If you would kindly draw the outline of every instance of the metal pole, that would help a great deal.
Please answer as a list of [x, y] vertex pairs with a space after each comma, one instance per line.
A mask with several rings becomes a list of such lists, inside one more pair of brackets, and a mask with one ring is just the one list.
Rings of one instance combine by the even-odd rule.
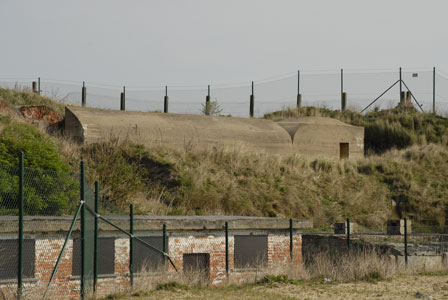
[[351, 246], [350, 230], [350, 220], [351, 219], [347, 218], [347, 229], [346, 233], [347, 237], [347, 249], [350, 250]]
[[18, 284], [17, 289], [18, 287], [17, 296], [18, 300], [20, 300], [22, 295], [23, 273], [23, 232], [24, 226], [23, 222], [24, 214], [24, 153], [20, 151], [19, 158], [19, 204], [19, 234], [18, 241], [19, 245], [18, 262]]
[[130, 262], [129, 266], [130, 278], [131, 290], [134, 286], [134, 241], [133, 237], [134, 231], [134, 213], [133, 204], [130, 204], [130, 231], [131, 235], [130, 240], [130, 255], [129, 253]]
[[165, 89], [164, 105], [164, 113], [168, 113], [168, 104], [169, 100], [168, 93], [167, 85]]
[[84, 206], [84, 202], [82, 200], [76, 211], [75, 215], [73, 219], [68, 233], [65, 240], [62, 248], [60, 252], [54, 268], [48, 284], [43, 296], [42, 300], [44, 300], [49, 289], [51, 285], [57, 271], [65, 249], [71, 235], [81, 210]]
[[85, 82], [83, 82], [82, 93], [82, 107], [85, 107], [86, 105], [86, 91]]
[[254, 116], [254, 83], [252, 80], [252, 93], [250, 97], [250, 112], [249, 114], [251, 118]]
[[298, 70], [298, 92], [296, 93], [300, 94], [300, 70]]
[[407, 218], [404, 218], [404, 239], [405, 261], [406, 267], [408, 264], [408, 240], [407, 223]]
[[402, 69], [400, 66], [399, 70], [399, 74], [400, 90], [400, 98], [398, 99], [401, 99], [402, 91], [403, 91], [402, 88], [402, 81], [403, 83], [402, 78]]
[[40, 96], [41, 92], [41, 81], [39, 76], [38, 78], [38, 93]]
[[126, 102], [125, 97], [126, 99], [125, 92], [125, 87], [123, 87], [123, 92], [121, 93], [120, 104], [120, 110], [124, 111], [125, 109], [125, 100]]
[[208, 93], [206, 97], [205, 113], [205, 115], [209, 115], [210, 113], [210, 85], [208, 85]]
[[229, 278], [229, 231], [228, 222], [225, 222], [225, 260], [226, 276], [227, 282]]
[[99, 227], [99, 221], [97, 216], [99, 212], [99, 185], [98, 181], [95, 181], [95, 207], [94, 207], [96, 215], [95, 214], [94, 233], [94, 284], [93, 289], [95, 293], [97, 288], [98, 270], [98, 249]]
[[344, 91], [343, 79], [344, 79], [343, 73], [343, 69], [341, 69], [341, 96]]
[[433, 71], [433, 114], [436, 114], [436, 69], [434, 66]]
[[[162, 249], [163, 253], [167, 253], [167, 247], [166, 230], [166, 224], [163, 224], [162, 233], [163, 234], [162, 241], [163, 244]], [[166, 263], [166, 256], [164, 256], [164, 266]]]
[[293, 261], [293, 255], [294, 257], [293, 252], [293, 221], [292, 217], [289, 221], [289, 228], [290, 244], [290, 260]]
[[[81, 295], [81, 299], [85, 299], [85, 280], [84, 275], [85, 269], [84, 271], [86, 246], [85, 241], [85, 205], [82, 205], [81, 212], [81, 276], [80, 281]], [[81, 173], [80, 176], [80, 199], [83, 204], [85, 200], [85, 170], [84, 161], [81, 161], [80, 166]]]

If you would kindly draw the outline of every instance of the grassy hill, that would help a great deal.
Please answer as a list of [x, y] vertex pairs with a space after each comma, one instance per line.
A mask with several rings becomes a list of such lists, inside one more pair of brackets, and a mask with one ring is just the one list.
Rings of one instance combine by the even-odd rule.
[[[72, 161], [72, 170], [76, 172], [81, 159], [86, 160], [89, 183], [99, 179], [104, 199], [124, 209], [131, 203], [135, 204], [138, 212], [162, 215], [195, 214], [213, 214], [297, 217], [313, 219], [317, 225], [325, 225], [350, 217], [358, 223], [371, 226], [383, 224], [387, 218], [408, 216], [418, 223], [427, 220], [436, 224], [444, 224], [448, 198], [448, 156], [447, 139], [448, 121], [443, 118], [409, 109], [397, 109], [375, 112], [364, 115], [348, 111], [343, 113], [319, 108], [307, 107], [268, 114], [265, 118], [276, 120], [298, 116], [327, 116], [355, 125], [366, 126], [366, 158], [356, 161], [342, 161], [326, 159], [309, 159], [299, 155], [283, 158], [266, 154], [251, 154], [234, 151], [181, 152], [158, 147], [149, 148], [123, 140], [113, 140], [109, 142], [90, 145], [78, 145], [59, 136], [51, 136], [39, 131], [47, 141], [41, 143], [55, 145], [51, 150], [58, 157], [58, 169], [65, 170]], [[13, 157], [17, 151], [25, 151], [27, 156], [36, 157], [34, 149], [23, 146], [11, 148], [1, 138], [8, 126], [23, 122], [19, 117], [8, 117], [3, 113], [0, 119], [0, 146]], [[0, 103], [24, 104], [31, 96], [39, 103], [50, 100], [49, 106], [59, 110], [61, 105], [48, 99], [22, 92], [0, 90]], [[29, 134], [17, 135], [17, 140], [30, 141]], [[27, 130], [39, 130], [30, 125], [26, 125]], [[42, 162], [42, 167], [49, 167]]]

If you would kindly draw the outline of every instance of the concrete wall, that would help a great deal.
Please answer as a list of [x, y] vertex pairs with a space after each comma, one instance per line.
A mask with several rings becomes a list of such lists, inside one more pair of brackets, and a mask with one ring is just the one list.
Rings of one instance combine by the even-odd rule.
[[313, 117], [290, 119], [279, 122], [252, 118], [239, 118], [142, 112], [103, 110], [71, 106], [66, 108], [65, 133], [76, 140], [86, 143], [93, 143], [106, 140], [112, 137], [127, 138], [146, 145], [162, 145], [179, 150], [191, 151], [217, 149], [236, 149], [252, 152], [264, 152], [286, 156], [296, 153], [312, 157], [323, 156], [339, 159], [339, 143], [350, 143], [350, 158], [356, 158], [363, 157], [364, 149], [364, 128], [349, 125], [334, 119]]

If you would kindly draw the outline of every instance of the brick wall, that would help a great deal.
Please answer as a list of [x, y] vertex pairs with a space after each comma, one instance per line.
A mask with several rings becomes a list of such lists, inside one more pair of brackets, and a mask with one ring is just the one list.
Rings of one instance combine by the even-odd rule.
[[[170, 232], [168, 252], [181, 273], [183, 266], [183, 254], [194, 253], [208, 253], [210, 257], [210, 276], [209, 281], [212, 286], [222, 285], [226, 282], [225, 261], [225, 237], [223, 231], [215, 232]], [[34, 235], [36, 241], [35, 248], [35, 268], [34, 279], [25, 280], [23, 292], [26, 299], [41, 298], [50, 278], [52, 271], [64, 242], [64, 236], [60, 234]], [[97, 296], [103, 296], [113, 293], [124, 291], [130, 289], [129, 266], [129, 238], [117, 236], [115, 232], [114, 274], [98, 276]], [[48, 294], [48, 299], [68, 300], [80, 298], [80, 277], [72, 275], [73, 240], [69, 240], [68, 244], [63, 256], [53, 283]], [[289, 234], [281, 231], [268, 234], [268, 268], [290, 265], [289, 240]], [[229, 258], [230, 280], [234, 282], [244, 282], [244, 276], [249, 274], [254, 270], [234, 270], [234, 238], [232, 233], [229, 237]], [[7, 299], [15, 299], [16, 285], [15, 279], [8, 282], [4, 281], [0, 282], [0, 289]], [[294, 234], [294, 258], [293, 263], [298, 265], [302, 264], [302, 240], [300, 234]], [[169, 271], [174, 274], [174, 269], [170, 266]]]

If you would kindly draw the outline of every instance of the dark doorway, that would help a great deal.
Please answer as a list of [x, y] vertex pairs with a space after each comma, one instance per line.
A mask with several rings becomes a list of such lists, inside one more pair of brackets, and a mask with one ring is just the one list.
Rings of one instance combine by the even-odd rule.
[[349, 143], [340, 143], [340, 159], [348, 159], [349, 157]]
[[210, 253], [195, 253], [193, 254], [183, 254], [183, 270], [185, 275], [193, 277], [191, 279], [195, 281], [197, 280], [204, 283], [208, 283], [210, 276]]
[[234, 235], [234, 260], [235, 268], [239, 269], [246, 268], [260, 268], [267, 267], [268, 261], [268, 235]]

